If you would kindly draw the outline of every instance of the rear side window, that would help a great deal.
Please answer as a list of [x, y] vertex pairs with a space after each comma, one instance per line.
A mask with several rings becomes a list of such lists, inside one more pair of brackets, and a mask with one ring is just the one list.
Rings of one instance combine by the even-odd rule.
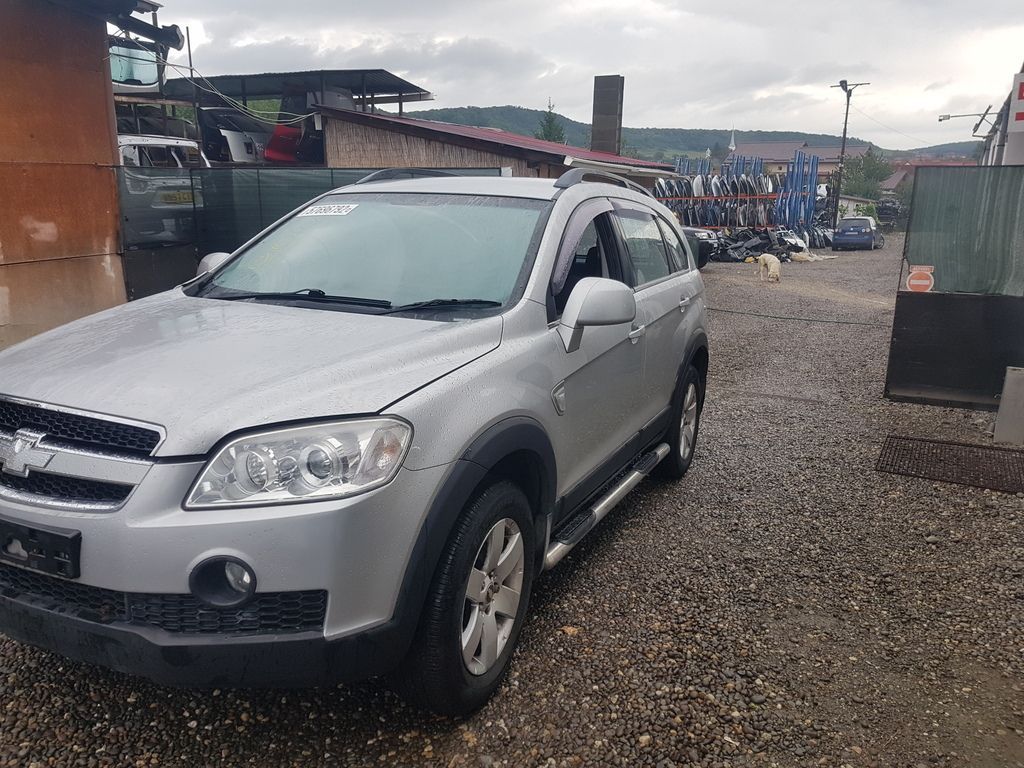
[[689, 264], [685, 247], [673, 229], [664, 221], [658, 219], [658, 224], [661, 230], [673, 271], [684, 271], [689, 268]]
[[617, 217], [634, 275], [634, 286], [641, 286], [668, 276], [672, 272], [659, 226], [651, 214], [630, 210], [617, 212]]

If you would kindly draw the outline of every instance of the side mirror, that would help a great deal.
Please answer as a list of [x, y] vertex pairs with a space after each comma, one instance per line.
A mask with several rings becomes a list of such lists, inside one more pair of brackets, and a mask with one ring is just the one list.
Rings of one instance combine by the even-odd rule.
[[574, 352], [579, 348], [584, 328], [588, 326], [600, 326], [615, 325], [632, 322], [636, 315], [636, 304], [633, 290], [621, 282], [605, 278], [588, 277], [581, 280], [573, 289], [567, 302], [557, 329], [567, 353]]
[[199, 263], [197, 270], [197, 276], [213, 271], [226, 262], [230, 258], [231, 254], [223, 252], [213, 252], [205, 256]]

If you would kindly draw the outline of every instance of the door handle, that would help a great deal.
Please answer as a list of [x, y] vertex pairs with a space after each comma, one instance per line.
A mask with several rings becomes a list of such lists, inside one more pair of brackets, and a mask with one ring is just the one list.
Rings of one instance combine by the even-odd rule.
[[628, 337], [631, 341], [631, 343], [635, 344], [639, 341], [640, 337], [644, 336], [646, 332], [646, 325], [641, 325], [629, 331]]
[[686, 307], [691, 303], [692, 297], [687, 296], [681, 298], [678, 305], [681, 311], [685, 311]]

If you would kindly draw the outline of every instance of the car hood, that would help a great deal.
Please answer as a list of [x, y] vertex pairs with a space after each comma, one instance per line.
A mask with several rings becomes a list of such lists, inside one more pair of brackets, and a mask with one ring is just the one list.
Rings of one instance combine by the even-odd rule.
[[378, 412], [415, 390], [498, 347], [503, 320], [499, 317], [449, 322], [334, 311], [271, 304], [192, 298], [178, 289], [96, 314], [40, 335], [0, 353], [0, 394], [163, 425], [168, 436], [157, 452], [161, 457], [203, 454], [221, 438], [237, 430], [291, 420]]

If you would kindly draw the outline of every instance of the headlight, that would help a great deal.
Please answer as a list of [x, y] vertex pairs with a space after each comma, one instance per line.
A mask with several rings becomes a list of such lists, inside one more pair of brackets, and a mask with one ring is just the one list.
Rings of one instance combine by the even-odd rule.
[[380, 418], [335, 422], [249, 434], [233, 440], [221, 449], [205, 466], [186, 499], [185, 507], [192, 509], [231, 506], [276, 504], [352, 496], [386, 484], [394, 477], [401, 465], [411, 440], [412, 430], [408, 423], [392, 418]]

